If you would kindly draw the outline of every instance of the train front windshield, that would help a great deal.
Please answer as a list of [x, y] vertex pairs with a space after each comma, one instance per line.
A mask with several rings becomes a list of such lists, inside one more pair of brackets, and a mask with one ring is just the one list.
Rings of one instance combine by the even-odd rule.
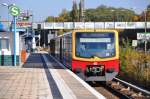
[[107, 33], [91, 32], [90, 33], [84, 32], [77, 32], [76, 35], [76, 55], [77, 57], [86, 58], [93, 58], [97, 57], [102, 58], [112, 57], [115, 56], [116, 52], [115, 54], [115, 34], [113, 33]]

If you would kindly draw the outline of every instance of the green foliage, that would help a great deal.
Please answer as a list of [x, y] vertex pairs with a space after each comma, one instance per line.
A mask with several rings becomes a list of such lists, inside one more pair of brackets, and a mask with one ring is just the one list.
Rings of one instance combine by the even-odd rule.
[[66, 22], [71, 21], [71, 19], [69, 13], [66, 9], [63, 9], [61, 13], [60, 13], [58, 17], [50, 16], [47, 17], [45, 21], [46, 22]]
[[150, 86], [148, 83], [150, 82], [150, 68], [148, 68], [150, 65], [150, 54], [148, 53], [141, 52], [137, 51], [131, 47], [128, 38], [125, 42], [124, 38], [122, 41], [123, 42], [123, 46], [120, 49], [120, 58], [121, 68], [121, 72], [125, 75], [122, 75], [122, 78], [128, 78], [128, 77], [134, 81], [136, 81], [143, 84], [143, 85]]
[[58, 33], [58, 35], [61, 35], [65, 32], [63, 30], [59, 30]]
[[46, 22], [54, 22], [54, 17], [52, 16], [48, 16], [45, 21]]
[[[101, 5], [96, 8], [90, 8], [85, 10], [85, 21], [102, 22], [107, 22], [120, 21], [124, 22], [122, 21], [143, 21], [145, 20], [145, 16], [144, 11], [141, 15], [137, 15], [132, 9], [120, 8], [109, 7], [104, 5]], [[74, 2], [72, 8], [72, 10], [70, 11], [65, 10], [67, 9], [63, 9], [61, 13], [60, 13], [58, 17], [50, 16], [46, 19], [46, 22], [53, 22], [51, 21], [60, 22], [67, 22], [71, 21], [76, 22], [81, 21], [81, 12], [82, 14], [81, 7], [81, 2], [79, 5], [79, 10], [77, 5], [76, 2]], [[147, 20], [150, 21], [150, 14], [149, 5], [148, 7], [147, 16]]]
[[81, 21], [82, 17], [82, 5], [80, 1], [79, 6], [79, 21]]
[[70, 14], [73, 22], [77, 22], [79, 19], [78, 8], [76, 2], [74, 2], [73, 5], [72, 9], [71, 14]]
[[134, 13], [134, 11], [128, 9], [122, 8], [117, 8], [109, 7], [102, 5], [100, 6], [95, 9], [87, 9], [85, 14], [87, 22], [88, 21], [103, 21], [101, 22], [106, 21], [133, 21], [133, 17], [137, 14]]
[[82, 13], [81, 15], [82, 11], [82, 6], [80, 1], [79, 6], [79, 21], [81, 21]]
[[59, 16], [59, 17], [61, 20], [59, 21], [64, 22], [71, 21], [71, 19], [69, 13], [66, 9], [63, 9]]

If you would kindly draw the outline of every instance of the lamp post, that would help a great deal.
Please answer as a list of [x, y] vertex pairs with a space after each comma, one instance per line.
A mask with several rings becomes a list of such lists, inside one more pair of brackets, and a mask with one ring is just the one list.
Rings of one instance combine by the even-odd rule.
[[144, 10], [144, 14], [145, 26], [144, 31], [145, 29], [145, 37], [144, 38], [145, 42], [145, 46], [144, 47], [146, 53], [147, 49], [147, 40], [146, 36], [147, 32], [147, 11], [150, 9], [148, 8]]
[[9, 11], [10, 7], [16, 5], [14, 3], [9, 5], [10, 4], [4, 3], [3, 3], [0, 5], [6, 6], [8, 9], [8, 32], [9, 30], [9, 26], [10, 28], [9, 23]]
[[17, 33], [16, 29], [16, 25], [17, 21], [16, 23], [16, 18], [20, 13], [20, 9], [16, 6], [12, 6], [9, 8], [10, 12], [10, 13], [13, 17], [14, 22], [13, 20], [14, 28], [14, 66], [16, 66], [16, 31]]
[[[145, 9], [144, 13], [145, 25], [145, 38], [144, 36], [145, 42], [145, 58], [147, 54], [147, 52], [146, 54], [147, 50], [147, 40], [146, 36], [147, 32], [147, 11], [150, 9], [146, 8], [148, 9]], [[148, 77], [149, 73], [149, 66], [147, 65], [147, 61], [145, 64], [146, 69], [147, 67], [146, 71], [146, 75], [148, 76], [146, 78], [147, 82], [146, 80], [146, 86], [148, 86], [149, 76]]]
[[144, 13], [145, 25], [145, 38], [144, 36], [145, 42], [144, 50], [146, 53], [147, 49], [147, 41], [146, 37], [147, 27], [147, 9], [145, 9]]

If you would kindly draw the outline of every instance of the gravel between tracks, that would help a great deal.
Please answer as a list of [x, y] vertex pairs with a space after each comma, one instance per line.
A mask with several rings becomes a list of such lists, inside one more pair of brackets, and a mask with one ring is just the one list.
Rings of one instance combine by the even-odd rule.
[[103, 95], [108, 99], [122, 99], [120, 98], [116, 95], [115, 96], [115, 92], [113, 95], [112, 91], [111, 91], [104, 87], [106, 86], [102, 83], [103, 84], [99, 83], [88, 83], [93, 87], [99, 92]]

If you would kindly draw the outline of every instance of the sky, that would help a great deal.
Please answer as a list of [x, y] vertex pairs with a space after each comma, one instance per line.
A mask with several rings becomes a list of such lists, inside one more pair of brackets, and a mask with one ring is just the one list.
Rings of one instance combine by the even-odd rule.
[[[62, 10], [63, 9], [69, 10], [69, 12], [72, 8], [72, 1], [74, 0], [0, 0], [0, 14], [1, 18], [0, 20], [7, 20], [9, 18], [10, 21], [11, 19], [11, 15], [8, 15], [8, 8], [5, 6], [1, 5], [2, 3], [6, 3], [10, 5], [11, 4], [15, 3], [19, 8], [20, 6], [21, 11], [31, 10], [29, 11], [33, 12], [34, 17], [33, 18], [34, 21], [43, 21], [45, 20], [47, 16], [58, 16]], [[111, 6], [114, 7], [118, 8], [121, 7], [130, 9], [133, 8], [135, 12], [139, 14], [145, 9], [146, 9], [147, 5], [149, 5], [150, 4], [150, 0], [85, 0], [85, 7], [86, 9], [91, 8], [95, 8], [101, 5]], [[80, 0], [76, 0], [77, 2], [78, 4]]]

